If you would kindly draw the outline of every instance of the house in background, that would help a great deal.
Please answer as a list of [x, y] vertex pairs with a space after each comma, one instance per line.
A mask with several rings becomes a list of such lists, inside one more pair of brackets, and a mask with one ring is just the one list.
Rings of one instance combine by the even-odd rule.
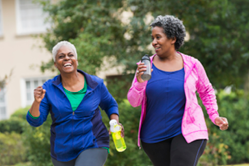
[[[39, 48], [43, 44], [41, 39], [35, 38], [32, 35], [43, 33], [45, 33], [47, 28], [49, 28], [49, 24], [45, 24], [44, 21], [46, 16], [43, 12], [41, 6], [33, 3], [33, 0], [0, 0], [0, 57], [1, 61], [0, 70], [0, 80], [2, 79], [12, 71], [12, 75], [4, 88], [0, 90], [0, 120], [9, 118], [11, 114], [15, 112], [17, 109], [31, 105], [34, 99], [33, 94], [34, 88], [42, 84], [47, 80], [58, 73], [47, 72], [43, 73], [40, 70], [41, 61], [48, 62], [52, 57], [51, 53], [44, 48]], [[114, 67], [106, 71], [97, 73], [97, 76], [104, 79], [108, 75], [117, 75], [117, 71]], [[57, 2], [56, 0], [52, 0], [53, 2]]]
[[21, 107], [24, 107], [31, 104], [33, 100], [33, 89], [55, 75], [56, 73], [49, 72], [41, 73], [40, 69], [39, 67], [42, 61], [47, 62], [52, 58], [51, 53], [44, 49], [38, 48], [43, 44], [40, 39], [31, 36], [35, 34], [44, 33], [49, 26], [48, 24], [44, 24], [44, 20], [46, 16], [42, 13], [42, 8], [36, 4], [32, 4], [32, 0], [0, 0], [0, 56], [1, 60], [0, 71], [0, 79], [3, 79], [5, 75], [9, 75], [12, 70], [12, 74], [5, 87], [0, 92], [0, 120], [9, 118], [12, 113]]

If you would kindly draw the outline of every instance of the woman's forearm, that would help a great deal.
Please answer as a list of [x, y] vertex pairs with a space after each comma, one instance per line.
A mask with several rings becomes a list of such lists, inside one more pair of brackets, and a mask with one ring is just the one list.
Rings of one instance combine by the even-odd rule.
[[111, 114], [110, 116], [110, 120], [115, 119], [119, 124], [119, 116], [116, 114]]
[[39, 117], [40, 115], [39, 106], [40, 108], [40, 104], [41, 103], [34, 101], [29, 111], [32, 116], [35, 117]]

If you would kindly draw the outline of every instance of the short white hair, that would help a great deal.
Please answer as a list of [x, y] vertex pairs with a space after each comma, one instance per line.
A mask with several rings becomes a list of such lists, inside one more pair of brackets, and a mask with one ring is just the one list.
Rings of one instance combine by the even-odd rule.
[[71, 43], [67, 41], [61, 41], [59, 42], [53, 47], [52, 52], [54, 62], [55, 62], [56, 56], [58, 52], [59, 49], [63, 46], [69, 46], [73, 51], [76, 58], [77, 60], [77, 52], [75, 46]]

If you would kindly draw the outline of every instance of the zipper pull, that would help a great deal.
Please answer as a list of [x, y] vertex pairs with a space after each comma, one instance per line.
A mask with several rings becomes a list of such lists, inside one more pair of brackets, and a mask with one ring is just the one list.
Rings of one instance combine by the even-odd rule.
[[74, 115], [74, 113], [75, 115], [74, 110], [72, 114]]

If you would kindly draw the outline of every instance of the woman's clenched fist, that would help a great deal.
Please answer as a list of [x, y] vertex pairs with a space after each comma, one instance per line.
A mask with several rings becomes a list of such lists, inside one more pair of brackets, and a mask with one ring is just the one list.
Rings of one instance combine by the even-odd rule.
[[35, 90], [34, 88], [34, 98], [36, 102], [40, 103], [43, 98], [44, 98], [46, 92], [45, 88], [44, 90], [42, 86], [38, 86]]

